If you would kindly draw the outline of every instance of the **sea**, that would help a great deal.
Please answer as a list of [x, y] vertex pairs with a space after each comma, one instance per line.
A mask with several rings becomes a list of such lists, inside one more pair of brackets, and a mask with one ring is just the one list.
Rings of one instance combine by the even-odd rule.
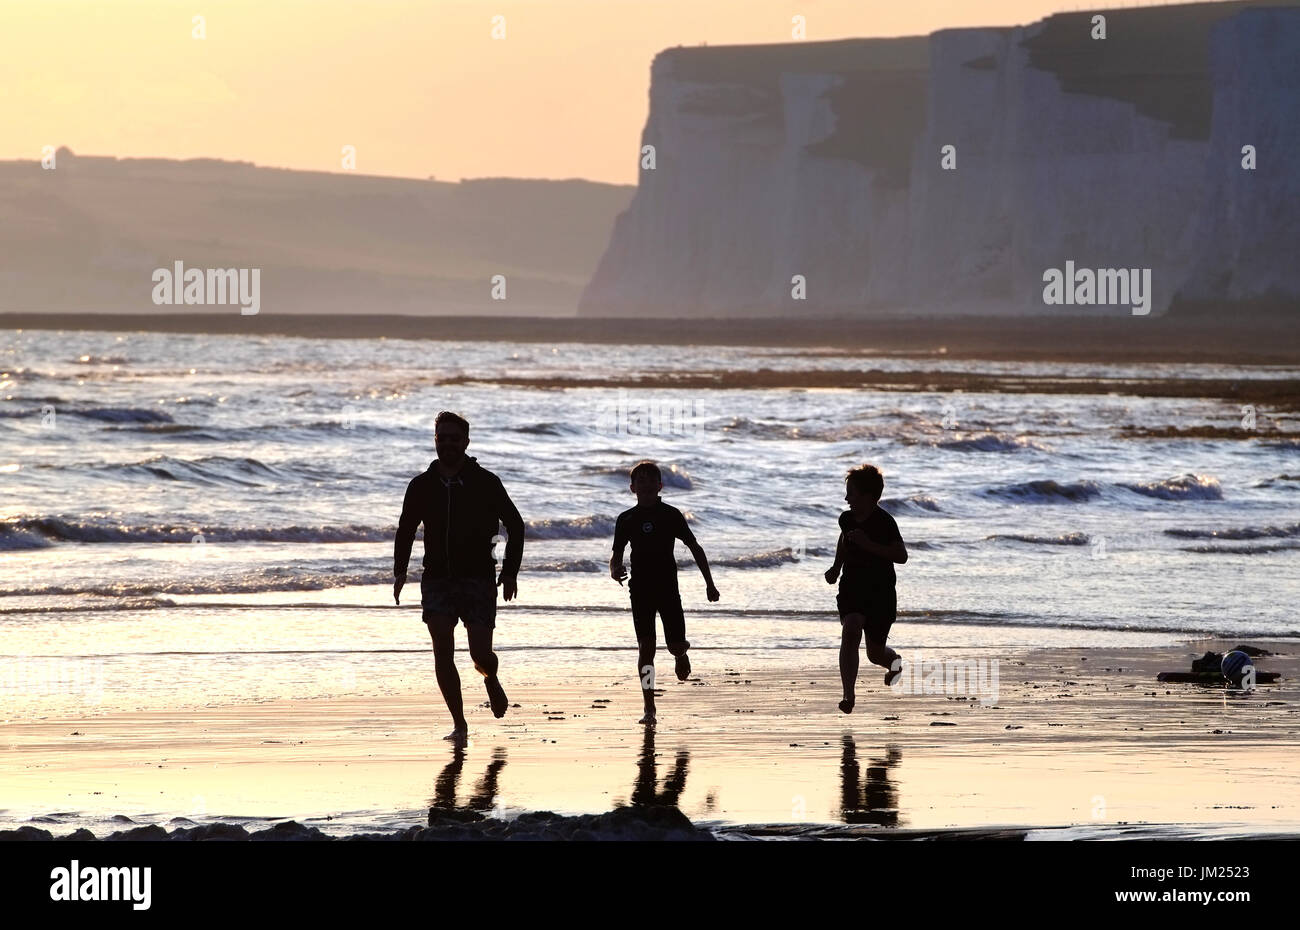
[[[433, 461], [433, 417], [446, 408], [470, 420], [469, 454], [500, 477], [527, 524], [518, 600], [500, 604], [495, 648], [515, 680], [573, 671], [627, 673], [636, 651], [626, 591], [607, 573], [615, 517], [636, 502], [627, 485], [630, 466], [649, 458], [664, 468], [663, 500], [684, 511], [711, 564], [722, 599], [711, 604], [689, 552], [678, 546], [680, 581], [697, 666], [715, 649], [732, 664], [834, 666], [839, 633], [833, 590], [822, 576], [833, 558], [846, 469], [869, 461], [886, 475], [882, 506], [897, 519], [910, 559], [897, 567], [899, 616], [890, 640], [899, 649], [1003, 651], [1028, 646], [1117, 647], [1294, 637], [1300, 593], [1300, 443], [1290, 438], [1180, 438], [1175, 432], [1196, 426], [1241, 427], [1247, 412], [1225, 399], [1141, 396], [1132, 379], [1300, 377], [1300, 369], [1216, 365], [1036, 363], [953, 360], [940, 355], [744, 347], [562, 344], [13, 330], [0, 333], [0, 713], [6, 720], [433, 688], [429, 641], [419, 615], [419, 539], [400, 606], [392, 595], [392, 544], [406, 484]], [[849, 385], [865, 370], [995, 374], [1028, 379], [1022, 393], [743, 387], [758, 370], [843, 372]], [[1079, 393], [1033, 393], [1037, 376], [1076, 380]], [[674, 375], [714, 375], [724, 387], [668, 387]]]

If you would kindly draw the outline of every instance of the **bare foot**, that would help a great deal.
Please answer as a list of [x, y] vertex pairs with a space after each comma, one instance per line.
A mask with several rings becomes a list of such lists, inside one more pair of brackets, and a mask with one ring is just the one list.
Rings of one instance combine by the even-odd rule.
[[467, 725], [458, 726], [442, 738], [445, 740], [457, 743], [464, 743], [468, 737], [468, 730]]
[[884, 682], [887, 686], [891, 686], [897, 678], [901, 675], [902, 663], [901, 657], [896, 657], [884, 677]]
[[654, 710], [648, 710], [637, 722], [640, 724], [652, 725], [656, 723], [656, 715]]
[[844, 714], [851, 714], [856, 702], [852, 699], [846, 698], [839, 702], [838, 707]]
[[675, 668], [678, 679], [684, 682], [689, 677], [691, 670], [691, 663], [686, 653], [683, 653], [676, 657], [676, 663]]
[[509, 705], [507, 696], [497, 677], [486, 679], [486, 687], [488, 692], [491, 708], [495, 717], [500, 718], [504, 716]]

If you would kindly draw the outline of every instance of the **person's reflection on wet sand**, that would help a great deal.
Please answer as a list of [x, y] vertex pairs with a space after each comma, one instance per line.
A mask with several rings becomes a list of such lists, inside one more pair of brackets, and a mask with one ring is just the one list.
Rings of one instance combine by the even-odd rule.
[[459, 783], [466, 756], [465, 746], [457, 744], [453, 749], [453, 758], [442, 770], [435, 780], [434, 797], [430, 806], [431, 814], [436, 810], [451, 810], [460, 809], [481, 812], [493, 810], [498, 792], [498, 775], [506, 764], [506, 749], [498, 746], [493, 752], [492, 759], [469, 799], [462, 805], [457, 805], [456, 798]]
[[896, 746], [887, 746], [885, 759], [870, 760], [867, 764], [865, 782], [861, 780], [855, 742], [850, 734], [843, 737], [843, 748], [841, 766], [841, 816], [845, 823], [898, 827], [900, 822], [897, 788], [889, 781], [889, 770], [901, 760], [901, 754]]
[[655, 732], [653, 727], [645, 727], [643, 744], [638, 761], [638, 774], [631, 797], [631, 805], [641, 807], [678, 807], [680, 795], [684, 789], [689, 765], [689, 752], [683, 748], [677, 751], [673, 767], [664, 782], [663, 791], [657, 791], [657, 767], [655, 759]]

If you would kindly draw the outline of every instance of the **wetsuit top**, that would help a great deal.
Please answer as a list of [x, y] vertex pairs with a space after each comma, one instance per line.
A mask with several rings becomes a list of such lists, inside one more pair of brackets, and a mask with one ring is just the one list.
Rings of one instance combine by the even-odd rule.
[[644, 507], [639, 505], [622, 513], [617, 517], [613, 553], [621, 559], [625, 546], [631, 543], [631, 572], [638, 581], [662, 580], [676, 583], [677, 564], [673, 552], [676, 539], [680, 539], [690, 547], [695, 547], [696, 541], [682, 513], [657, 497], [654, 504]]
[[[846, 539], [843, 546], [844, 578], [872, 586], [891, 587], [896, 583], [894, 563], [888, 559], [867, 552]], [[845, 534], [854, 529], [861, 529], [871, 541], [887, 546], [902, 539], [897, 524], [891, 515], [877, 505], [861, 519], [851, 510], [841, 513], [838, 524]]]

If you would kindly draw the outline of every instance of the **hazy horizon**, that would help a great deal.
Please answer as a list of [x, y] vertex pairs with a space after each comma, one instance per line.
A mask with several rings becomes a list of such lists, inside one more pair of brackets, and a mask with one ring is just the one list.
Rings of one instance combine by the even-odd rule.
[[[0, 7], [0, 34], [10, 39], [0, 61], [0, 78], [9, 89], [9, 132], [0, 144], [0, 160], [40, 160], [43, 146], [66, 147], [80, 156], [248, 161], [263, 167], [449, 181], [495, 177], [637, 183], [636, 148], [647, 114], [651, 61], [656, 53], [674, 46], [790, 43], [793, 15], [806, 17], [806, 41], [920, 35], [946, 28], [1020, 25], [1081, 6], [1061, 0], [996, 0], [976, 6], [954, 0], [919, 0], [904, 9], [868, 8], [849, 0], [717, 0], [702, 8], [683, 0], [606, 4], [580, 0], [521, 2], [381, 0], [361, 8], [341, 0], [287, 0], [270, 7], [246, 0], [227, 0], [218, 7], [181, 9], [163, 0], [123, 0], [109, 8], [93, 0], [60, 0], [54, 3], [13, 3]], [[492, 16], [505, 16], [505, 39], [492, 39]], [[343, 168], [343, 146], [355, 146], [355, 170]]]

